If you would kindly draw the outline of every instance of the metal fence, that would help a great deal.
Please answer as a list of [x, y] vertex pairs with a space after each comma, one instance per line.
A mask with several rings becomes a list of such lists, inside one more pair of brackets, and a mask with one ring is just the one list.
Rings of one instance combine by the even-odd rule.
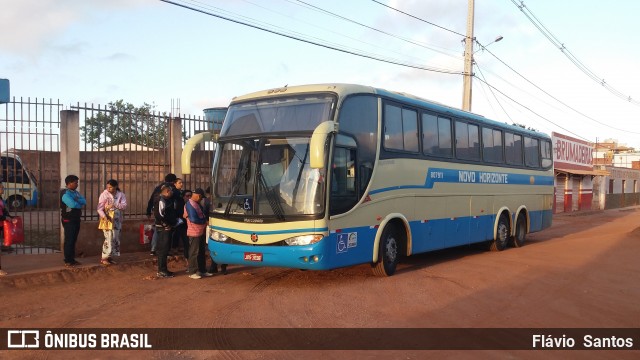
[[[208, 126], [204, 118], [184, 115], [175, 119], [169, 114], [151, 111], [150, 107], [133, 109], [123, 109], [123, 104], [112, 103], [106, 106], [79, 104], [70, 108], [80, 112], [81, 138], [80, 171], [81, 187], [88, 204], [83, 214], [85, 220], [97, 220], [98, 216], [96, 209], [99, 196], [109, 179], [117, 180], [120, 188], [127, 196], [128, 207], [124, 217], [132, 218], [141, 217], [146, 214], [148, 201], [154, 188], [162, 181], [167, 173], [171, 172], [171, 131], [170, 120], [181, 121], [180, 149], [188, 138], [199, 132], [207, 130]], [[184, 177], [184, 189], [193, 189], [197, 187], [207, 187], [210, 180], [210, 170], [213, 152], [203, 149], [196, 152], [193, 174]]]
[[117, 180], [120, 188], [127, 196], [128, 207], [125, 216], [130, 217], [142, 216], [146, 211], [147, 201], [151, 191], [170, 169], [170, 160], [167, 136], [169, 131], [168, 116], [150, 111], [142, 113], [124, 109], [120, 106], [103, 106], [91, 104], [78, 105], [70, 108], [79, 111], [80, 125], [80, 190], [87, 200], [87, 205], [83, 213], [85, 220], [98, 220], [96, 209], [99, 197], [109, 179]]
[[[18, 99], [14, 97], [12, 102], [0, 105], [0, 153], [5, 156], [18, 155], [20, 161], [14, 161], [2, 170], [3, 183], [6, 189], [3, 199], [12, 201], [18, 196], [24, 196], [23, 201], [31, 194], [25, 188], [29, 186], [37, 189], [35, 206], [20, 206], [11, 209], [11, 214], [20, 216], [24, 219], [25, 241], [23, 245], [13, 245], [12, 251], [23, 253], [37, 253], [50, 252], [59, 247], [60, 224], [57, 197], [60, 188], [59, 163], [60, 112], [63, 108], [59, 101], [40, 99], [22, 98]], [[10, 188], [20, 187], [25, 191], [21, 194], [11, 192]], [[10, 179], [11, 172], [23, 174], [18, 180]]]
[[[83, 212], [83, 220], [98, 220], [96, 209], [99, 196], [109, 179], [117, 180], [121, 189], [127, 196], [128, 206], [124, 217], [130, 219], [143, 218], [146, 214], [147, 204], [153, 190], [172, 169], [171, 146], [182, 148], [187, 139], [199, 132], [210, 130], [211, 124], [202, 117], [182, 115], [178, 118], [166, 113], [155, 112], [148, 104], [138, 109], [118, 101], [105, 106], [79, 103], [69, 109], [79, 111], [80, 133], [80, 190], [87, 199], [87, 205]], [[17, 213], [24, 217], [25, 231], [25, 243], [6, 249], [16, 253], [45, 253], [59, 250], [60, 244], [59, 195], [63, 177], [60, 173], [60, 112], [64, 107], [58, 102], [14, 98], [12, 102], [0, 105], [0, 153], [8, 151], [19, 155], [24, 166], [30, 170], [38, 186], [38, 200], [36, 206], [23, 208]], [[192, 174], [184, 176], [185, 189], [205, 188], [209, 187], [214, 148], [209, 144], [195, 150], [192, 156]], [[171, 121], [179, 121], [181, 131], [179, 144], [171, 144]]]
[[[183, 175], [184, 189], [189, 189], [193, 191], [197, 188], [201, 188], [206, 190], [210, 187], [211, 181], [211, 175], [213, 158], [215, 153], [215, 146], [211, 143], [204, 143], [192, 152], [191, 170], [191, 174], [187, 174]], [[182, 114], [181, 119], [183, 132], [184, 136], [183, 141], [201, 132], [212, 130], [212, 122], [208, 119], [197, 117], [189, 117]]]

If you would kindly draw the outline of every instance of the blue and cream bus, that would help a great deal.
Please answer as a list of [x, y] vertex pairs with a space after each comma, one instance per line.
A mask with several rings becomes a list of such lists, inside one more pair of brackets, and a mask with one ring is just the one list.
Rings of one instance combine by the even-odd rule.
[[410, 95], [366, 86], [342, 84], [324, 84], [271, 89], [233, 98], [219, 134], [202, 134], [188, 142], [183, 155], [183, 171], [188, 174], [191, 149], [200, 141], [214, 139], [217, 143], [213, 165], [208, 247], [212, 257], [218, 263], [321, 270], [370, 263], [376, 275], [391, 276], [403, 256], [474, 243], [485, 243], [493, 251], [522, 246], [527, 233], [539, 231], [551, 225], [554, 188], [551, 139], [547, 135], [502, 123]]
[[24, 210], [26, 206], [36, 207], [38, 199], [38, 190], [35, 178], [18, 155], [12, 152], [6, 151], [0, 154], [0, 180], [4, 188], [4, 198], [7, 206], [12, 211], [20, 211]]

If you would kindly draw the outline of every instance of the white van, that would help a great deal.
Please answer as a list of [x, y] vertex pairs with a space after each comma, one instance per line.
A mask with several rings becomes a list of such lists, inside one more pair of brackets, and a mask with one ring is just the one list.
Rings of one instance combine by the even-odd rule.
[[4, 187], [4, 193], [3, 197], [10, 211], [21, 211], [27, 206], [35, 207], [37, 205], [38, 193], [37, 184], [33, 176], [26, 167], [18, 155], [10, 152], [5, 152], [0, 155], [1, 168], [0, 171], [0, 179]]

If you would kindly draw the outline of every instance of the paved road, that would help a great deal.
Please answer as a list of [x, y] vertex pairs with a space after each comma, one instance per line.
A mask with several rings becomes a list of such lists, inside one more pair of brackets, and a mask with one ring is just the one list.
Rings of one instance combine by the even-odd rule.
[[[229, 275], [193, 280], [184, 276], [156, 281], [152, 265], [81, 269], [20, 287], [0, 284], [0, 301], [3, 305], [0, 320], [0, 328], [22, 327], [102, 328], [106, 327], [147, 328], [247, 328], [270, 327], [303, 328], [396, 328], [400, 327], [471, 328], [503, 327], [508, 328], [584, 328], [619, 327], [640, 328], [640, 286], [640, 209], [609, 211], [580, 216], [557, 216], [552, 228], [529, 236], [523, 248], [494, 253], [471, 247], [456, 248], [408, 258], [400, 266], [395, 276], [388, 278], [373, 277], [368, 265], [323, 272], [298, 271], [289, 269], [231, 267]], [[187, 358], [262, 359], [267, 358], [312, 359], [377, 358], [382, 353], [371, 351], [302, 351], [225, 351], [154, 351], [155, 358]], [[439, 358], [547, 358], [551, 355], [585, 359], [616, 358], [638, 358], [638, 351], [580, 351], [576, 352], [496, 351], [463, 352], [440, 351], [427, 354]], [[37, 358], [86, 358], [87, 353], [66, 351], [15, 352], [0, 353], [1, 358], [20, 358], [27, 355]], [[388, 358], [416, 359], [424, 358], [426, 351], [384, 351]], [[140, 352], [115, 352], [106, 357], [140, 356]], [[183, 271], [184, 263], [172, 262], [172, 271]], [[268, 342], [276, 340], [261, 336], [254, 341]], [[105, 357], [106, 352], [97, 352], [90, 356]]]

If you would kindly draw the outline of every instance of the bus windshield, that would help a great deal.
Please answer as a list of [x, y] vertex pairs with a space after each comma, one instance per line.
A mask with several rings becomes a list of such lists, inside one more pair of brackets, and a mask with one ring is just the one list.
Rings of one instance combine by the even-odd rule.
[[299, 132], [313, 131], [321, 122], [329, 120], [334, 108], [335, 97], [327, 94], [307, 94], [294, 97], [271, 98], [235, 104], [230, 106], [223, 125], [220, 136], [225, 137], [251, 135], [258, 135], [266, 133]]
[[301, 216], [316, 216], [324, 213], [324, 170], [311, 168], [309, 161], [309, 137], [254, 137], [219, 143], [221, 150], [217, 156], [214, 173], [213, 215], [226, 218], [239, 217], [282, 221], [291, 220]]

